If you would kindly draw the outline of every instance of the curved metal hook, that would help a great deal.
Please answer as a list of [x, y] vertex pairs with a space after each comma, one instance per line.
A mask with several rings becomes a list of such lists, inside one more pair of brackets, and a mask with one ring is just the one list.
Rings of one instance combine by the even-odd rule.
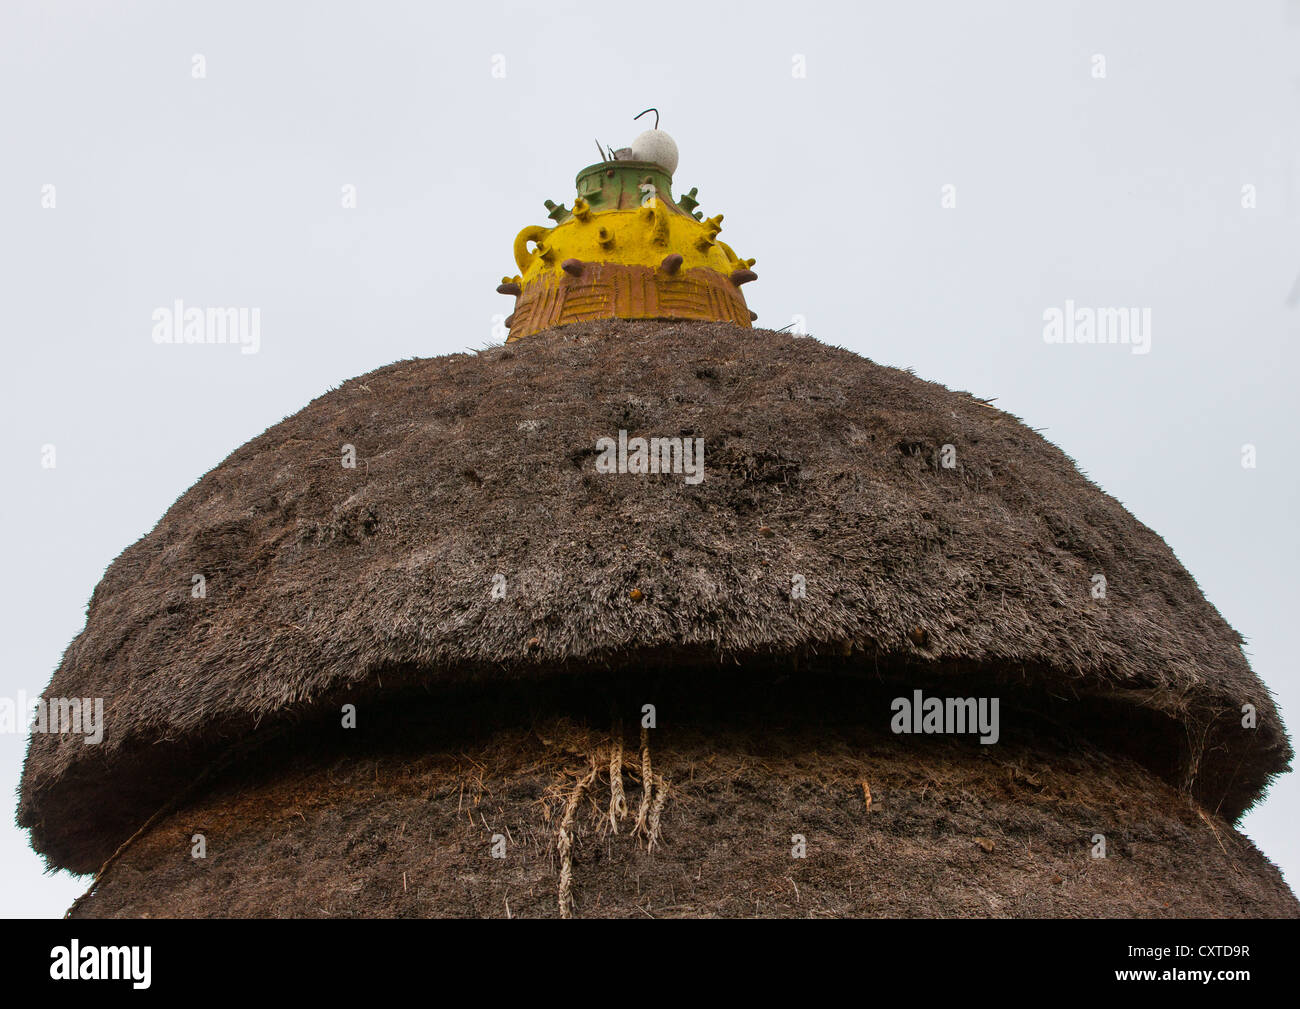
[[650, 108], [645, 110], [641, 113], [634, 117], [634, 121], [640, 118], [644, 115], [650, 112], [654, 112], [656, 116], [655, 125], [656, 131], [659, 127], [659, 111], [655, 108]]

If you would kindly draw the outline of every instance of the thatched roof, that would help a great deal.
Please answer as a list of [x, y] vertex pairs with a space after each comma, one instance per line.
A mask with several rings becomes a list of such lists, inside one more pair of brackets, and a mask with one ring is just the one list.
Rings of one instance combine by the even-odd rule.
[[[725, 726], [674, 722], [653, 738], [653, 775], [669, 783], [653, 849], [632, 835], [642, 792], [634, 731], [624, 736], [626, 818], [610, 822], [610, 735], [564, 720], [539, 718], [531, 727], [454, 733], [433, 725], [346, 755], [308, 752], [294, 742], [216, 783], [197, 801], [162, 818], [125, 850], [73, 912], [73, 917], [557, 917], [562, 866], [555, 839], [574, 791], [567, 911], [577, 917], [1298, 917], [1300, 909], [1274, 865], [1221, 818], [1200, 811], [1140, 765], [1080, 746], [1028, 740], [988, 747], [946, 739], [923, 745], [848, 725], [790, 724], [796, 689], [790, 684], [760, 718], [740, 718]], [[197, 833], [206, 839], [205, 858], [189, 857]]]
[[[1232, 820], [1286, 767], [1292, 752], [1266, 689], [1250, 670], [1234, 634], [1160, 538], [1080, 474], [1061, 451], [1010, 416], [974, 398], [809, 339], [722, 324], [603, 321], [570, 326], [480, 353], [399, 362], [343, 384], [236, 451], [183, 495], [152, 531], [112, 563], [91, 599], [86, 628], [67, 649], [46, 696], [104, 696], [107, 734], [98, 747], [55, 735], [34, 736], [23, 775], [19, 820], [53, 864], [91, 870], [226, 742], [404, 685], [536, 677], [655, 665], [672, 677], [742, 662], [851, 672], [905, 683], [925, 675], [971, 690], [1007, 684], [1114, 708], [1107, 724], [1152, 731], [1150, 766]], [[704, 438], [706, 478], [696, 486], [679, 477], [597, 474], [596, 439], [633, 435]], [[1241, 729], [1239, 709], [1257, 706], [1259, 728]], [[206, 577], [206, 598], [191, 597], [192, 575]], [[1106, 599], [1091, 597], [1094, 574], [1106, 577]], [[344, 444], [356, 446], [356, 468], [340, 465]], [[806, 599], [791, 598], [793, 575], [806, 579]], [[954, 446], [955, 467], [942, 465], [942, 445]]]

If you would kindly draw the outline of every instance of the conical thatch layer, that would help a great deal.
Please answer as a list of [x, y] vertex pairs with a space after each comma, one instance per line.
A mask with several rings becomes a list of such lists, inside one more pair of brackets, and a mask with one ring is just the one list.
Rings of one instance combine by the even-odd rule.
[[[645, 784], [636, 729], [616, 735], [563, 718], [537, 717], [529, 728], [440, 727], [368, 718], [367, 745], [316, 749], [331, 730], [298, 739], [214, 783], [201, 799], [158, 820], [115, 860], [73, 916], [228, 917], [628, 916], [1297, 917], [1300, 908], [1273, 866], [1223, 819], [1202, 811], [1142, 767], [1080, 745], [1024, 737], [991, 748], [967, 741], [910, 740], [843, 724], [807, 726], [794, 696], [771, 698], [765, 717], [701, 724], [682, 721], [648, 734], [654, 801], [642, 832], [635, 829]], [[611, 814], [615, 777], [621, 785], [627, 815]], [[689, 720], [675, 698], [661, 707]]]
[[[91, 870], [207, 763], [224, 741], [404, 684], [545, 675], [655, 663], [677, 677], [734, 662], [847, 671], [898, 680], [937, 675], [964, 694], [1014, 683], [1066, 698], [1107, 698], [1145, 730], [1153, 710], [1168, 724], [1148, 763], [1211, 809], [1235, 819], [1291, 757], [1283, 726], [1229, 628], [1161, 540], [1082, 476], [1063, 453], [1008, 415], [972, 398], [809, 339], [719, 324], [603, 322], [571, 326], [478, 354], [397, 363], [346, 383], [238, 450], [182, 497], [152, 531], [113, 563], [92, 597], [86, 628], [68, 649], [46, 696], [105, 698], [107, 734], [99, 747], [59, 735], [34, 736], [24, 775], [19, 819], [52, 863]], [[639, 436], [703, 438], [706, 477], [596, 473], [596, 441]], [[1258, 729], [1241, 728], [1242, 705], [1258, 709]], [[193, 575], [206, 578], [206, 598], [192, 597]], [[1107, 580], [1104, 600], [1091, 595], [1097, 574]], [[340, 462], [354, 445], [355, 468]]]

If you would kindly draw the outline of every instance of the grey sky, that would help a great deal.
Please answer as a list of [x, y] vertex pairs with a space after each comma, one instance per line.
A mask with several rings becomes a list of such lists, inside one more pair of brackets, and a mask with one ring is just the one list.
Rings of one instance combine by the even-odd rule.
[[[6, 464], [0, 518], [11, 539], [0, 583], [0, 696], [38, 693], [84, 619], [84, 605], [108, 562], [154, 524], [176, 497], [235, 448], [340, 381], [403, 357], [436, 355], [494, 343], [492, 320], [512, 307], [493, 288], [514, 267], [510, 243], [524, 224], [545, 224], [544, 198], [571, 203], [574, 174], [595, 159], [594, 138], [621, 147], [647, 124], [630, 117], [653, 104], [681, 150], [676, 192], [698, 185], [705, 215], [725, 212], [723, 239], [758, 265], [745, 295], [765, 326], [782, 327], [801, 314], [817, 338], [987, 398], [1039, 428], [1170, 545], [1234, 628], [1294, 730], [1300, 726], [1295, 374], [1300, 310], [1285, 303], [1300, 270], [1300, 12], [1286, 2], [693, 3], [674, 8], [551, 3], [5, 3], [0, 12], [0, 290], [7, 327], [0, 431]], [[153, 344], [150, 313], [179, 297], [192, 305], [261, 307], [262, 351]], [[87, 880], [43, 875], [9, 812], [0, 823], [1, 915], [60, 915]], [[1120, 346], [1052, 346], [1043, 341], [1043, 312], [1070, 299], [1082, 306], [1150, 308], [1151, 353]], [[1300, 783], [1288, 776], [1243, 826], [1295, 885], [1300, 881]], [[0, 734], [0, 778], [15, 786], [26, 740]], [[1258, 468], [1241, 467], [1244, 443], [1257, 446]], [[345, 184], [357, 186], [357, 209], [339, 206]], [[56, 446], [57, 468], [41, 468], [42, 445]], [[207, 78], [191, 77], [193, 55], [205, 56]], [[940, 206], [943, 186], [956, 186], [956, 208]], [[1243, 185], [1255, 186], [1257, 207], [1242, 208]], [[44, 185], [55, 185], [56, 208], [41, 207]], [[805, 57], [807, 78], [791, 76], [795, 54]]]

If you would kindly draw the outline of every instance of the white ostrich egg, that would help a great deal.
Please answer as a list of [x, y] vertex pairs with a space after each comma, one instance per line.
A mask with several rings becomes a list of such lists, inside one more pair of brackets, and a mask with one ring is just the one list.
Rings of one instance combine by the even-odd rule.
[[670, 176], [674, 174], [678, 163], [678, 147], [670, 135], [660, 129], [651, 129], [642, 133], [633, 140], [631, 149], [634, 160], [649, 162], [660, 166], [665, 169]]

